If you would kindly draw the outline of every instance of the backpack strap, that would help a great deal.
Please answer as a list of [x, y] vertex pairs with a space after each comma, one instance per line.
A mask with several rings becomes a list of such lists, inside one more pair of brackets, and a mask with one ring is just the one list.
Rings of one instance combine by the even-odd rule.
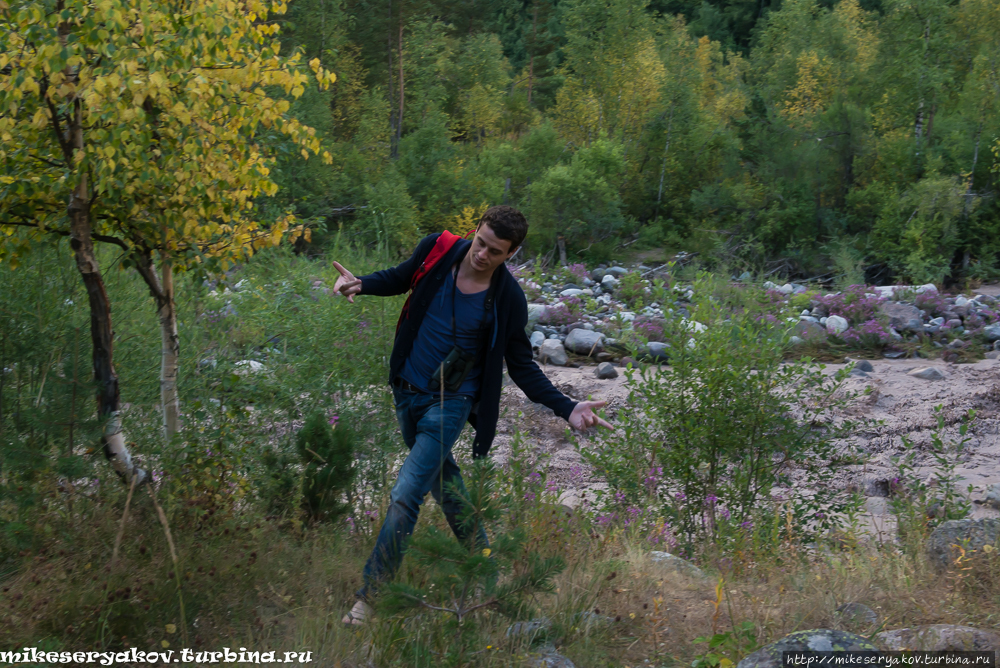
[[453, 247], [462, 237], [444, 230], [438, 238], [430, 251], [420, 266], [414, 273], [411, 279], [410, 292], [402, 308], [396, 327], [397, 334], [408, 314], [410, 301], [416, 286]]

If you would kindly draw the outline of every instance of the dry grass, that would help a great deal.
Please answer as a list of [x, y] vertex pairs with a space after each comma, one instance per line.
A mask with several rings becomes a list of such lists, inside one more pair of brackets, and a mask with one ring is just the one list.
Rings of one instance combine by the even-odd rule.
[[[77, 501], [71, 514], [59, 499], [52, 499], [41, 516], [49, 530], [43, 548], [19, 556], [15, 571], [3, 581], [0, 602], [0, 648], [25, 647], [104, 651], [134, 646], [144, 650], [160, 649], [162, 641], [179, 650], [185, 630], [195, 650], [219, 650], [224, 646], [280, 651], [313, 651], [313, 666], [398, 666], [398, 646], [432, 630], [435, 619], [427, 615], [384, 619], [364, 629], [346, 628], [338, 621], [352, 601], [373, 536], [347, 534], [324, 526], [308, 529], [282, 519], [220, 519], [199, 528], [172, 524], [179, 568], [175, 568], [154, 507], [142, 490], [133, 497], [116, 565], [111, 563], [127, 492], [123, 488], [101, 503]], [[483, 648], [469, 666], [526, 666], [541, 642], [550, 642], [580, 667], [690, 664], [706, 647], [693, 641], [750, 620], [762, 644], [797, 629], [840, 628], [868, 635], [880, 630], [930, 623], [955, 623], [994, 628], [1000, 615], [1000, 570], [996, 559], [971, 561], [946, 576], [936, 574], [919, 552], [863, 543], [854, 549], [808, 548], [790, 541], [735, 554], [703, 554], [708, 578], [689, 578], [650, 560], [648, 546], [623, 534], [598, 535], [581, 515], [567, 517], [554, 506], [526, 516], [531, 541], [539, 551], [561, 555], [568, 561], [553, 595], [537, 597], [540, 613], [551, 620], [551, 628], [535, 637], [506, 638], [509, 620], [487, 611], [476, 620]], [[881, 617], [878, 628], [855, 628], [834, 613], [845, 602], [864, 603]], [[445, 526], [439, 512], [430, 504], [420, 521]], [[187, 616], [183, 625], [175, 577], [179, 574]], [[420, 574], [404, 566], [402, 577], [419, 578]]]

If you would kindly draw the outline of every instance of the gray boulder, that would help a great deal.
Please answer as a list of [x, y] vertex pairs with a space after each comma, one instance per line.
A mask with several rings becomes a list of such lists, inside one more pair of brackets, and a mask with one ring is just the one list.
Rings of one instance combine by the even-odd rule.
[[925, 367], [923, 368], [919, 368], [909, 371], [907, 375], [926, 380], [943, 380], [945, 377], [939, 370], [933, 367]]
[[697, 578], [705, 578], [706, 574], [701, 569], [687, 561], [668, 552], [662, 551], [650, 551], [651, 560], [655, 563], [665, 567], [671, 572], [679, 573], [688, 577]]
[[1000, 647], [1000, 636], [993, 632], [965, 626], [942, 624], [935, 624], [880, 632], [872, 638], [887, 651], [909, 650], [914, 651], [997, 651]]
[[262, 372], [265, 370], [265, 366], [261, 362], [254, 360], [241, 360], [234, 363], [235, 369], [234, 374], [241, 376], [245, 376], [257, 374]]
[[826, 329], [829, 334], [839, 334], [845, 331], [849, 328], [849, 322], [843, 317], [836, 315], [830, 315], [826, 321]]
[[609, 616], [596, 613], [588, 610], [589, 611], [583, 611], [574, 615], [574, 624], [580, 627], [585, 631], [607, 627], [616, 622], [615, 618]]
[[591, 277], [594, 282], [599, 282], [603, 279], [606, 274], [606, 270], [602, 268], [595, 268], [591, 273]]
[[922, 312], [915, 306], [910, 304], [890, 302], [887, 302], [880, 305], [880, 311], [889, 318], [889, 322], [890, 326], [902, 329], [906, 327], [909, 322], [914, 319], [921, 320], [922, 316]]
[[568, 362], [568, 357], [562, 342], [557, 339], [546, 339], [541, 345], [539, 351], [539, 358], [541, 362], [558, 366], [565, 366]]
[[820, 324], [805, 320], [801, 320], [793, 326], [791, 330], [791, 334], [805, 340], [812, 340], [816, 339], [825, 340], [827, 335], [826, 329]]
[[782, 652], [807, 651], [863, 651], [878, 652], [879, 648], [863, 637], [843, 631], [828, 629], [815, 629], [792, 633], [760, 649], [744, 658], [737, 664], [737, 668], [782, 668]]
[[539, 321], [544, 319], [546, 309], [545, 305], [530, 303], [527, 305], [528, 313], [528, 319], [526, 327], [526, 332], [531, 332], [534, 327]]
[[928, 540], [927, 547], [928, 555], [935, 567], [941, 570], [946, 570], [953, 562], [958, 552], [952, 545], [962, 545], [967, 551], [974, 550], [979, 550], [985, 545], [995, 546], [1000, 535], [1000, 519], [991, 518], [975, 519], [966, 518], [958, 520], [950, 520], [942, 523], [933, 530]]
[[570, 331], [565, 341], [565, 347], [569, 350], [582, 355], [592, 355], [603, 351], [603, 341], [605, 338], [604, 334], [581, 328]]
[[603, 362], [596, 367], [595, 372], [596, 377], [600, 379], [612, 379], [618, 377], [618, 373], [613, 364], [609, 362]]
[[529, 640], [547, 631], [551, 628], [551, 621], [547, 618], [543, 617], [527, 621], [516, 622], [507, 628], [506, 635], [509, 638], [521, 638]]
[[627, 269], [620, 266], [613, 266], [607, 269], [607, 273], [617, 278], [629, 272]]
[[863, 604], [851, 602], [842, 605], [836, 608], [835, 615], [845, 624], [851, 627], [858, 628], [863, 628], [873, 626], [877, 624], [879, 620], [878, 615], [869, 607]]
[[874, 369], [870, 361], [866, 360], [861, 360], [850, 358], [845, 358], [845, 362], [849, 363], [853, 362], [855, 366], [854, 367], [855, 370], [865, 372], [873, 372]]
[[997, 324], [990, 325], [983, 328], [983, 333], [988, 341], [993, 342], [1000, 341], [1000, 323], [995, 323]]
[[668, 347], [665, 343], [657, 342], [649, 342], [646, 347], [646, 352], [653, 361], [660, 362], [669, 362]]
[[571, 660], [557, 652], [554, 646], [547, 645], [540, 654], [535, 657], [531, 664], [535, 668], [575, 668], [575, 664]]
[[614, 275], [606, 274], [601, 281], [601, 285], [602, 289], [612, 291], [617, 286], [618, 282]]
[[533, 331], [530, 336], [530, 341], [533, 348], [539, 348], [546, 339], [546, 335], [539, 331]]

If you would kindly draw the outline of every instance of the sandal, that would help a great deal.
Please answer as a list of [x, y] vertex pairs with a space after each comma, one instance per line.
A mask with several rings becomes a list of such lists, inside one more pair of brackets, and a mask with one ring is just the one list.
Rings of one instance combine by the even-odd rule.
[[343, 624], [351, 626], [359, 626], [365, 624], [373, 611], [371, 607], [362, 600], [358, 600], [351, 609], [342, 619]]

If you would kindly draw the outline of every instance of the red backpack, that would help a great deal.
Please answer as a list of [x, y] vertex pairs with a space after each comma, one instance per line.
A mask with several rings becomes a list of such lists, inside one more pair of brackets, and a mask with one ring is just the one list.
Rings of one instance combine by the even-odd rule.
[[408, 310], [413, 291], [420, 280], [430, 272], [434, 267], [452, 248], [456, 242], [463, 238], [444, 229], [433, 247], [411, 279], [410, 292], [402, 308], [396, 329], [397, 333], [408, 314]]

